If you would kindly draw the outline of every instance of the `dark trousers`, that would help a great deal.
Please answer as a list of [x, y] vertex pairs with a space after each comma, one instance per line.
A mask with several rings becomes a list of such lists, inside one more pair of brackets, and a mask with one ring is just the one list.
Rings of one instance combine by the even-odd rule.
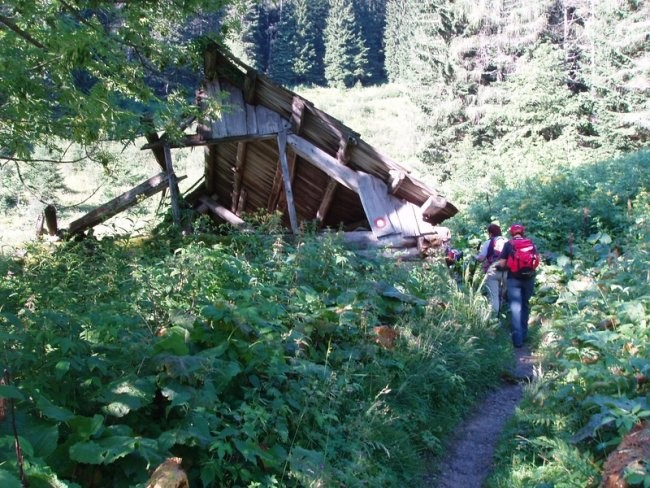
[[509, 305], [511, 316], [511, 329], [513, 345], [516, 347], [521, 347], [526, 339], [528, 331], [528, 323], [530, 310], [529, 305], [529, 301], [533, 293], [535, 281], [534, 278], [524, 280], [508, 277], [507, 282], [507, 289]]

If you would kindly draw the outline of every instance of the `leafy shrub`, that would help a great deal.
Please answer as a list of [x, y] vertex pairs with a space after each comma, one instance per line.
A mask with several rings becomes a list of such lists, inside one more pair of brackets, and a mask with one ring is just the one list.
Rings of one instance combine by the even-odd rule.
[[[169, 455], [180, 456], [194, 486], [408, 485], [418, 478], [424, 453], [439, 453], [445, 436], [479, 392], [495, 382], [508, 357], [507, 338], [485, 320], [486, 302], [478, 295], [470, 306], [442, 266], [423, 267], [359, 257], [342, 247], [335, 236], [324, 239], [307, 233], [293, 241], [274, 231], [274, 218], [255, 217], [256, 232], [195, 235], [182, 240], [161, 230], [151, 239], [108, 238], [65, 243], [53, 251], [37, 246], [29, 248], [20, 274], [3, 277], [0, 296], [11, 297], [0, 312], [3, 348], [2, 363], [12, 374], [11, 384], [0, 386], [1, 395], [14, 401], [28, 479], [69, 486], [142, 486], [149, 471]], [[394, 350], [384, 350], [374, 342], [373, 327], [387, 323], [401, 332]], [[12, 459], [13, 437], [8, 422], [0, 423], [0, 448], [4, 459]], [[16, 481], [15, 463], [0, 465], [0, 476]]]

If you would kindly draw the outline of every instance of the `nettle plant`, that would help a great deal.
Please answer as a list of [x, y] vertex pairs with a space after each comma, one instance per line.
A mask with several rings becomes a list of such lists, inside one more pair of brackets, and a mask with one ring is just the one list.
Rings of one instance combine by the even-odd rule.
[[[534, 306], [546, 320], [540, 343], [540, 352], [544, 357], [543, 374], [531, 387], [512, 428], [514, 441], [503, 447], [503, 460], [508, 466], [492, 479], [490, 486], [528, 486], [539, 483], [570, 483], [576, 486], [598, 486], [603, 462], [633, 428], [650, 418], [650, 359], [648, 319], [650, 315], [649, 244], [647, 221], [649, 207], [639, 198], [634, 200], [634, 217], [628, 218], [622, 254], [610, 252], [615, 238], [603, 232], [593, 234], [580, 245], [572, 259], [566, 256], [545, 267], [539, 298]], [[643, 459], [627, 468], [625, 476], [629, 483], [647, 484], [647, 468]]]
[[[419, 472], [423, 452], [440, 451], [441, 438], [473, 397], [497, 378], [507, 351], [493, 339], [499, 332], [483, 320], [485, 301], [469, 307], [443, 266], [420, 267], [357, 256], [341, 246], [334, 235], [325, 239], [306, 233], [290, 239], [278, 232], [275, 219], [257, 216], [255, 232], [195, 235], [182, 239], [161, 230], [150, 239], [110, 238], [64, 243], [53, 250], [38, 246], [29, 249], [20, 268], [0, 281], [2, 364], [10, 373], [0, 393], [12, 406], [0, 424], [0, 477], [6, 486], [20, 486], [21, 468], [32, 486], [143, 486], [152, 470], [168, 456], [182, 457], [184, 469], [195, 486], [298, 486], [342, 484], [407, 485]], [[393, 350], [385, 350], [374, 341], [373, 328], [385, 324], [401, 333]], [[21, 462], [15, 462], [14, 440], [23, 448]], [[478, 357], [490, 358], [485, 367]]]

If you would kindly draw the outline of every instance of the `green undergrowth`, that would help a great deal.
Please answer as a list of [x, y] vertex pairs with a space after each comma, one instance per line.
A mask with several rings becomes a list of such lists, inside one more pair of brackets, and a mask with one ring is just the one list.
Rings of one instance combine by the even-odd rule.
[[[169, 456], [179, 456], [193, 486], [417, 486], [425, 469], [423, 459], [441, 454], [445, 437], [480, 394], [495, 383], [512, 357], [508, 336], [489, 318], [486, 300], [472, 289], [461, 291], [444, 266], [434, 263], [406, 263], [359, 256], [344, 248], [335, 237], [320, 238], [307, 233], [291, 240], [276, 232], [274, 225], [258, 222], [256, 232], [194, 235], [180, 239], [174, 231], [160, 231], [149, 239], [111, 238], [29, 246], [21, 260], [3, 260], [0, 293], [1, 366], [7, 371], [0, 393], [6, 408], [0, 424], [0, 480], [3, 487], [21, 486], [14, 445], [16, 437], [23, 451], [25, 473], [32, 487], [107, 487], [144, 486], [152, 470]], [[392, 349], [379, 347], [373, 327], [388, 325], [399, 333]]]
[[[538, 355], [541, 362], [535, 378], [525, 389], [525, 397], [502, 435], [497, 454], [497, 467], [485, 486], [491, 488], [568, 487], [598, 487], [601, 482], [604, 461], [632, 428], [650, 417], [650, 216], [648, 165], [650, 161], [646, 151], [609, 163], [581, 169], [576, 175], [567, 173], [562, 184], [571, 199], [571, 207], [561, 205], [562, 194], [552, 201], [544, 186], [527, 192], [526, 206], [539, 209], [535, 218], [527, 222], [531, 231], [541, 238], [545, 235], [546, 256], [533, 306], [540, 318]], [[624, 470], [628, 486], [650, 486], [650, 466], [646, 458]], [[588, 209], [589, 218], [581, 219], [580, 210]], [[571, 246], [564, 238], [570, 233], [575, 235]]]

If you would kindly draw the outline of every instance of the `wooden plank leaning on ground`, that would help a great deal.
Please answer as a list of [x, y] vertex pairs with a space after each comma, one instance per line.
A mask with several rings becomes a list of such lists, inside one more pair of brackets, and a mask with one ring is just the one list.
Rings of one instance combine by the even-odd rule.
[[[163, 171], [143, 183], [91, 211], [85, 215], [71, 223], [68, 230], [69, 235], [73, 235], [81, 232], [100, 224], [115, 215], [139, 203], [141, 197], [149, 197], [168, 187], [168, 177]], [[178, 182], [186, 177], [185, 176], [177, 178]]]

